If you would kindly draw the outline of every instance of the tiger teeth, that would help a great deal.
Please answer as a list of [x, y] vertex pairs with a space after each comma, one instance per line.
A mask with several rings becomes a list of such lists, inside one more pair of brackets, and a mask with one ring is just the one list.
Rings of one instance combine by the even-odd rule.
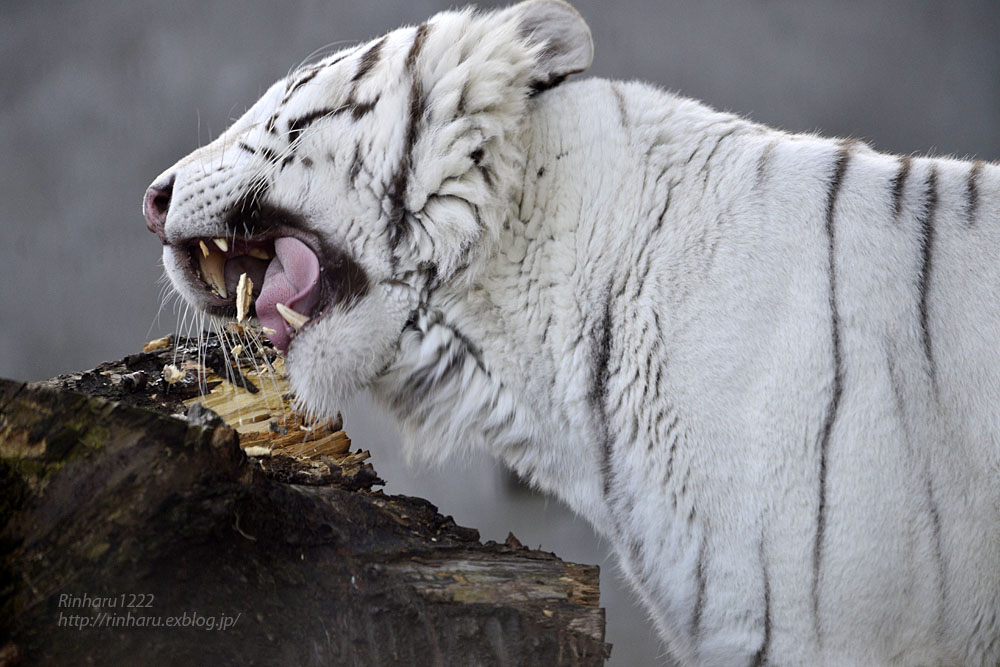
[[273, 256], [264, 248], [257, 247], [249, 249], [248, 254], [252, 257], [263, 260], [270, 260]]
[[203, 254], [203, 256], [208, 257], [210, 253], [210, 251], [206, 244], [201, 240], [199, 240], [199, 245], [201, 250]]
[[222, 238], [212, 238], [214, 244], [223, 252], [228, 252], [229, 248], [226, 239]]
[[199, 263], [202, 277], [207, 282], [221, 298], [227, 298], [228, 296], [225, 284], [224, 270], [225, 258], [223, 254], [215, 252], [210, 252], [207, 254], [203, 253], [199, 257]]
[[310, 318], [297, 312], [281, 303], [277, 303], [276, 308], [278, 312], [286, 322], [293, 327], [293, 329], [298, 330], [308, 322]]

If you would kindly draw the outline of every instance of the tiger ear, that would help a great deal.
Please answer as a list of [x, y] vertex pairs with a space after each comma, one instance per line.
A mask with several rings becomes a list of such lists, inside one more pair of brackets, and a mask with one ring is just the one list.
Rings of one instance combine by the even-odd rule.
[[572, 6], [561, 0], [528, 0], [512, 7], [508, 11], [516, 15], [520, 26], [519, 33], [530, 45], [541, 47], [536, 62], [536, 70], [532, 78], [531, 89], [533, 94], [556, 86], [572, 74], [585, 71], [593, 61], [593, 43], [590, 30], [583, 18]]
[[512, 192], [525, 163], [519, 138], [529, 105], [529, 96], [556, 85], [572, 74], [586, 69], [592, 61], [592, 42], [589, 28], [577, 12], [562, 0], [530, 0], [497, 12], [444, 12], [435, 16], [419, 63], [420, 85], [412, 90], [424, 93], [422, 113], [412, 119], [418, 123], [409, 157], [402, 163], [409, 176], [398, 179], [406, 188], [402, 201], [409, 233], [399, 253], [407, 253], [411, 267], [430, 262], [436, 266], [438, 279], [448, 280], [460, 269], [470, 278], [485, 264], [499, 236]]

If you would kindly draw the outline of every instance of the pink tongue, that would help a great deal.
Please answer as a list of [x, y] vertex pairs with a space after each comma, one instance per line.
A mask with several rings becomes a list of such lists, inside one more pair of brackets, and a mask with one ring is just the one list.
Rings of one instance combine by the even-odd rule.
[[278, 312], [276, 304], [280, 303], [308, 317], [319, 299], [319, 263], [315, 254], [303, 243], [293, 238], [284, 237], [274, 240], [275, 258], [271, 260], [267, 268], [259, 296], [255, 302], [256, 313], [263, 327], [273, 329], [276, 333], [268, 335], [275, 347], [282, 351], [286, 351], [294, 330]]

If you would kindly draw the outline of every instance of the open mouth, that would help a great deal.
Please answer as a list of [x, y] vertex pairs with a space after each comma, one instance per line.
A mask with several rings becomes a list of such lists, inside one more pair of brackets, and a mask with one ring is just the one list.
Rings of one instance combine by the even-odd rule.
[[[317, 322], [333, 307], [348, 310], [369, 292], [370, 284], [367, 272], [348, 252], [307, 228], [300, 216], [293, 212], [258, 202], [233, 208], [233, 213], [223, 218], [229, 234], [222, 237], [195, 237], [168, 245], [178, 267], [184, 271], [188, 283], [198, 293], [200, 307], [211, 314], [243, 320], [247, 315], [256, 315], [265, 334], [279, 351], [286, 351], [296, 335]], [[242, 227], [243, 233], [234, 232]]]
[[269, 339], [280, 351], [285, 351], [296, 333], [314, 317], [320, 315], [329, 301], [322, 296], [336, 296], [338, 291], [324, 289], [323, 272], [317, 252], [300, 239], [289, 236], [273, 238], [249, 239], [195, 238], [174, 249], [187, 254], [189, 279], [206, 294], [209, 312], [225, 316], [237, 316], [241, 319], [247, 314], [256, 315]]

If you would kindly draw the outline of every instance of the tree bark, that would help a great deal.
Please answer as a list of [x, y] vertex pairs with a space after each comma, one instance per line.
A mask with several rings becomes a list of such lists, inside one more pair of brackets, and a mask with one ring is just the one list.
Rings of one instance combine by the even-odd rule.
[[[155, 371], [162, 366], [163, 354], [149, 353], [38, 385], [0, 381], [0, 664], [31, 664], [602, 665], [611, 648], [604, 641], [604, 611], [598, 607], [598, 567], [565, 563], [553, 555], [524, 548], [511, 536], [506, 544], [481, 544], [476, 530], [460, 527], [424, 499], [386, 495], [372, 487], [381, 483], [361, 453], [300, 459], [277, 455], [258, 459], [246, 457], [235, 431], [212, 416], [182, 420], [157, 411], [180, 412], [186, 387], [169, 385]], [[89, 383], [92, 393], [110, 395], [115, 401], [74, 391]]]

